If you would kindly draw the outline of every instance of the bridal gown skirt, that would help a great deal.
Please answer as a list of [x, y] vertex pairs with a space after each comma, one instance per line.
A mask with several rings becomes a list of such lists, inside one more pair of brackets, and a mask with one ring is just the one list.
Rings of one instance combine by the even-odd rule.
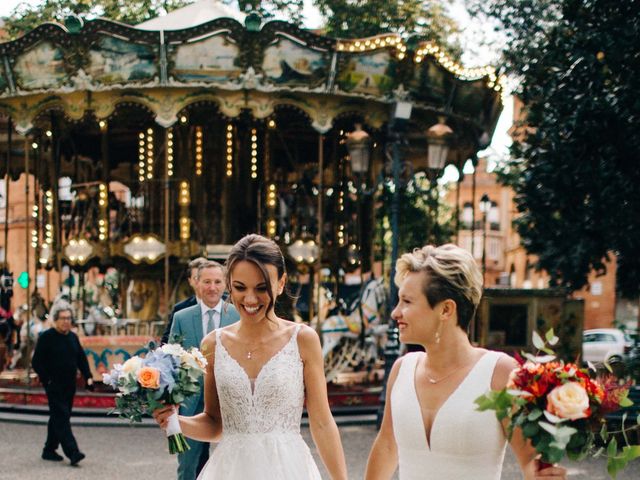
[[321, 480], [320, 474], [308, 447], [299, 433], [232, 434], [224, 437], [216, 447], [213, 454], [199, 476], [197, 480]]

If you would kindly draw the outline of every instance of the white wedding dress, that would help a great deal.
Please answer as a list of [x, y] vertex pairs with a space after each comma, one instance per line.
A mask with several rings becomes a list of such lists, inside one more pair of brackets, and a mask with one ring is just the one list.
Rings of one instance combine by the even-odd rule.
[[502, 427], [493, 411], [480, 412], [476, 410], [475, 399], [490, 389], [494, 369], [501, 352], [488, 352], [481, 357], [457, 388], [439, 409], [434, 419], [429, 437], [427, 437], [415, 387], [415, 370], [423, 352], [413, 352], [403, 357], [399, 372], [391, 392], [391, 408], [394, 434], [398, 449], [400, 480], [426, 480], [430, 479], [445, 480], [471, 479], [476, 480], [500, 480], [505, 451], [506, 440]]
[[304, 398], [303, 363], [298, 350], [297, 336], [301, 326], [297, 326], [291, 338], [284, 347], [264, 364], [253, 384], [243, 368], [228, 352], [222, 343], [220, 330], [216, 330], [216, 342], [214, 371], [221, 412], [223, 428], [222, 439], [198, 478], [204, 480], [320, 480], [320, 474], [308, 447], [300, 434], [300, 427]]

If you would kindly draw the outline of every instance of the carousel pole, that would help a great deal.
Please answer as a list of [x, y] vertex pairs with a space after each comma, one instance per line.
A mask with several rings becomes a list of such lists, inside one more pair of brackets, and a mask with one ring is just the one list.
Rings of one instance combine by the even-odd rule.
[[62, 228], [60, 220], [59, 186], [60, 164], [60, 155], [59, 132], [56, 119], [52, 111], [51, 116], [52, 140], [53, 164], [54, 165], [52, 183], [54, 231], [55, 251], [56, 268], [59, 278], [58, 282], [59, 286], [59, 291], [62, 291], [63, 282], [62, 275]]
[[[318, 139], [318, 159], [319, 177], [318, 196], [317, 219], [318, 226], [317, 227], [318, 233], [317, 246], [318, 250], [317, 259], [314, 270], [314, 276], [317, 276], [317, 291], [316, 298], [317, 320], [316, 329], [319, 334], [323, 320], [322, 315], [323, 312], [320, 303], [321, 299], [322, 271], [323, 243], [323, 219], [324, 215], [323, 211], [324, 193], [324, 134], [320, 133]], [[313, 301], [309, 303], [313, 306]], [[313, 319], [312, 314], [309, 319]]]
[[7, 259], [8, 245], [9, 217], [10, 182], [10, 177], [9, 172], [12, 147], [12, 133], [13, 129], [11, 116], [9, 117], [7, 127], [7, 149], [5, 169], [5, 211], [4, 234], [4, 260], [3, 258], [4, 266], [8, 272], [8, 263]]
[[[30, 249], [29, 222], [30, 214], [29, 209], [30, 205], [29, 198], [30, 193], [29, 184], [29, 148], [31, 147], [29, 144], [29, 138], [25, 132], [24, 145], [24, 161], [25, 183], [25, 224], [26, 258], [26, 267], [27, 279], [29, 279]], [[32, 311], [30, 291], [30, 285], [27, 283], [26, 293], [27, 315], [27, 332], [31, 332], [31, 315]], [[27, 351], [32, 352], [31, 336], [27, 334]], [[31, 365], [29, 361], [27, 371], [27, 383], [29, 383], [31, 371]]]
[[165, 249], [166, 249], [164, 257], [164, 298], [165, 310], [167, 318], [164, 320], [168, 321], [168, 316], [170, 311], [169, 306], [169, 286], [170, 274], [169, 251], [169, 230], [170, 214], [169, 210], [170, 206], [170, 198], [169, 171], [170, 167], [169, 156], [169, 128], [164, 128], [164, 142], [165, 160], [164, 179], [163, 183], [164, 189], [164, 237]]

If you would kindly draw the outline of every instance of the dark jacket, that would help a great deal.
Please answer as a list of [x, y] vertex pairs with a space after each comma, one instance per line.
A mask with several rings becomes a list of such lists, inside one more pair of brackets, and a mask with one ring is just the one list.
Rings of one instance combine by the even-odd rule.
[[50, 328], [41, 334], [36, 345], [32, 361], [32, 365], [39, 377], [42, 384], [46, 386], [50, 383], [68, 386], [75, 386], [78, 369], [86, 380], [92, 377], [85, 352], [81, 345], [78, 337], [75, 333], [61, 334], [54, 328]]
[[167, 344], [170, 334], [174, 315], [179, 311], [195, 305], [197, 302], [195, 295], [194, 295], [181, 302], [177, 303], [170, 314], [167, 326], [162, 336], [161, 340], [161, 344]]

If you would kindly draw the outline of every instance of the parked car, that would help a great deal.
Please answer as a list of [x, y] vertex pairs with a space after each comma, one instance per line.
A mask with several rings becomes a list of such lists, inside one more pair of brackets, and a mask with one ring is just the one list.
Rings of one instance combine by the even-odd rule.
[[626, 334], [620, 330], [616, 329], [602, 328], [604, 329], [592, 329], [583, 331], [583, 361], [589, 361], [593, 363], [611, 363], [625, 360], [633, 345], [632, 339]]

